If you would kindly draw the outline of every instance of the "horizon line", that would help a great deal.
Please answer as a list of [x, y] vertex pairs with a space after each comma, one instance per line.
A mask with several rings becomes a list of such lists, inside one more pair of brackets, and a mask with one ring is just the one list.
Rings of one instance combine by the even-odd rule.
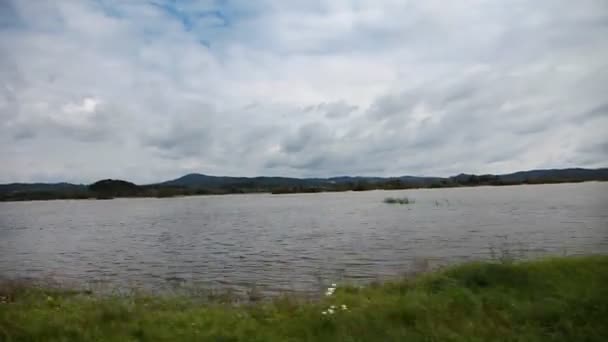
[[462, 172], [449, 176], [412, 175], [386, 176], [380, 176], [344, 175], [321, 177], [301, 177], [279, 176], [231, 176], [213, 175], [195, 172], [191, 172], [171, 179], [154, 182], [136, 183], [124, 178], [101, 178], [90, 183], [80, 182], [61, 181], [51, 182], [38, 181], [22, 182], [12, 182], [0, 183], [0, 185], [31, 184], [60, 184], [83, 185], [92, 184], [99, 181], [106, 180], [118, 180], [127, 181], [137, 185], [155, 185], [174, 181], [187, 176], [194, 175], [218, 178], [247, 178], [251, 179], [258, 178], [279, 178], [305, 180], [312, 179], [320, 179], [349, 178], [370, 178], [391, 179], [407, 177], [422, 178], [433, 178], [446, 179], [462, 175], [470, 175], [483, 176], [487, 175], [500, 176], [508, 175], [522, 172], [545, 171], [583, 170], [595, 171], [606, 170], [608, 166], [594, 168], [578, 167], [552, 168], [544, 168], [520, 170], [504, 173], [470, 173]]

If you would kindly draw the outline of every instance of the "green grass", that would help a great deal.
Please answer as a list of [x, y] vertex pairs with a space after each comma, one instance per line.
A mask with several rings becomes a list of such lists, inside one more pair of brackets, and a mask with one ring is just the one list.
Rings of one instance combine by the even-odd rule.
[[408, 204], [412, 204], [416, 202], [412, 199], [407, 198], [409, 197], [397, 198], [389, 197], [384, 199], [384, 203], [391, 204], [399, 204], [403, 205]]
[[[0, 310], [0, 341], [608, 341], [608, 256], [587, 256], [512, 263], [475, 263], [458, 266], [410, 279], [371, 285], [363, 288], [339, 286], [333, 295], [317, 301], [306, 301], [293, 296], [280, 298], [271, 301], [240, 305], [201, 302], [187, 297], [118, 296], [112, 297], [15, 286], [2, 288]], [[337, 306], [333, 314], [321, 314], [332, 305]], [[343, 303], [348, 310], [339, 309]]]

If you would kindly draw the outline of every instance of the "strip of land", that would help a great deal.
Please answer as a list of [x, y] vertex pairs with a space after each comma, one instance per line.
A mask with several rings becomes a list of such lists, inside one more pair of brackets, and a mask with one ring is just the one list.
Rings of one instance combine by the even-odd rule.
[[566, 169], [532, 170], [499, 175], [484, 175], [462, 174], [451, 177], [424, 177], [412, 176], [390, 177], [355, 177], [307, 178], [267, 177], [222, 177], [199, 174], [191, 174], [172, 180], [153, 184], [137, 185], [128, 181], [107, 179], [89, 185], [65, 183], [22, 183], [0, 184], [0, 201], [21, 201], [63, 199], [109, 199], [119, 197], [168, 197], [215, 194], [254, 193], [270, 193], [277, 194], [375, 190], [380, 189], [386, 190], [483, 186], [498, 186], [528, 184], [564, 183], [591, 181], [608, 181], [608, 168], [593, 169], [571, 168]]
[[111, 296], [22, 285], [6, 284], [0, 287], [0, 340], [5, 341], [527, 341], [608, 341], [608, 256], [586, 256], [557, 258], [526, 262], [476, 263], [462, 265], [408, 279], [360, 287], [338, 285], [336, 289], [328, 291], [321, 300], [306, 300], [290, 295], [271, 300], [238, 305], [186, 296], [149, 296], [143, 295]]

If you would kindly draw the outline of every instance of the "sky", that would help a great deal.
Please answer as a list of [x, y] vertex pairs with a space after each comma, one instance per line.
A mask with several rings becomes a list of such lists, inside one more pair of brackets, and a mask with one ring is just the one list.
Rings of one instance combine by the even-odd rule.
[[194, 172], [213, 175], [319, 177], [346, 175], [387, 176], [412, 175], [449, 176], [461, 173], [502, 173], [539, 168], [608, 167], [608, 2], [604, 0], [463, 0], [459, 1], [355, 0], [256, 0], [181, 1], [177, 0], [0, 0], [0, 182], [67, 182], [88, 183], [105, 178], [119, 178], [141, 183], [163, 181]]

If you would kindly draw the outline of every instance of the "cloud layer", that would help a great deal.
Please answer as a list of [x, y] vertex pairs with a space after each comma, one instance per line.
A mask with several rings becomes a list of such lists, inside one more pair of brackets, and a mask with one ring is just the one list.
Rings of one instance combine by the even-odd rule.
[[329, 1], [323, 3], [307, 1], [130, 1], [106, 0], [42, 1], [0, 0], [0, 182], [29, 181], [57, 181], [90, 182], [105, 177], [123, 178], [142, 183], [173, 178], [189, 172], [225, 175], [333, 176], [338, 175], [451, 175], [459, 172], [496, 173], [535, 168], [608, 166], [608, 4], [603, 0], [479, 1]]

